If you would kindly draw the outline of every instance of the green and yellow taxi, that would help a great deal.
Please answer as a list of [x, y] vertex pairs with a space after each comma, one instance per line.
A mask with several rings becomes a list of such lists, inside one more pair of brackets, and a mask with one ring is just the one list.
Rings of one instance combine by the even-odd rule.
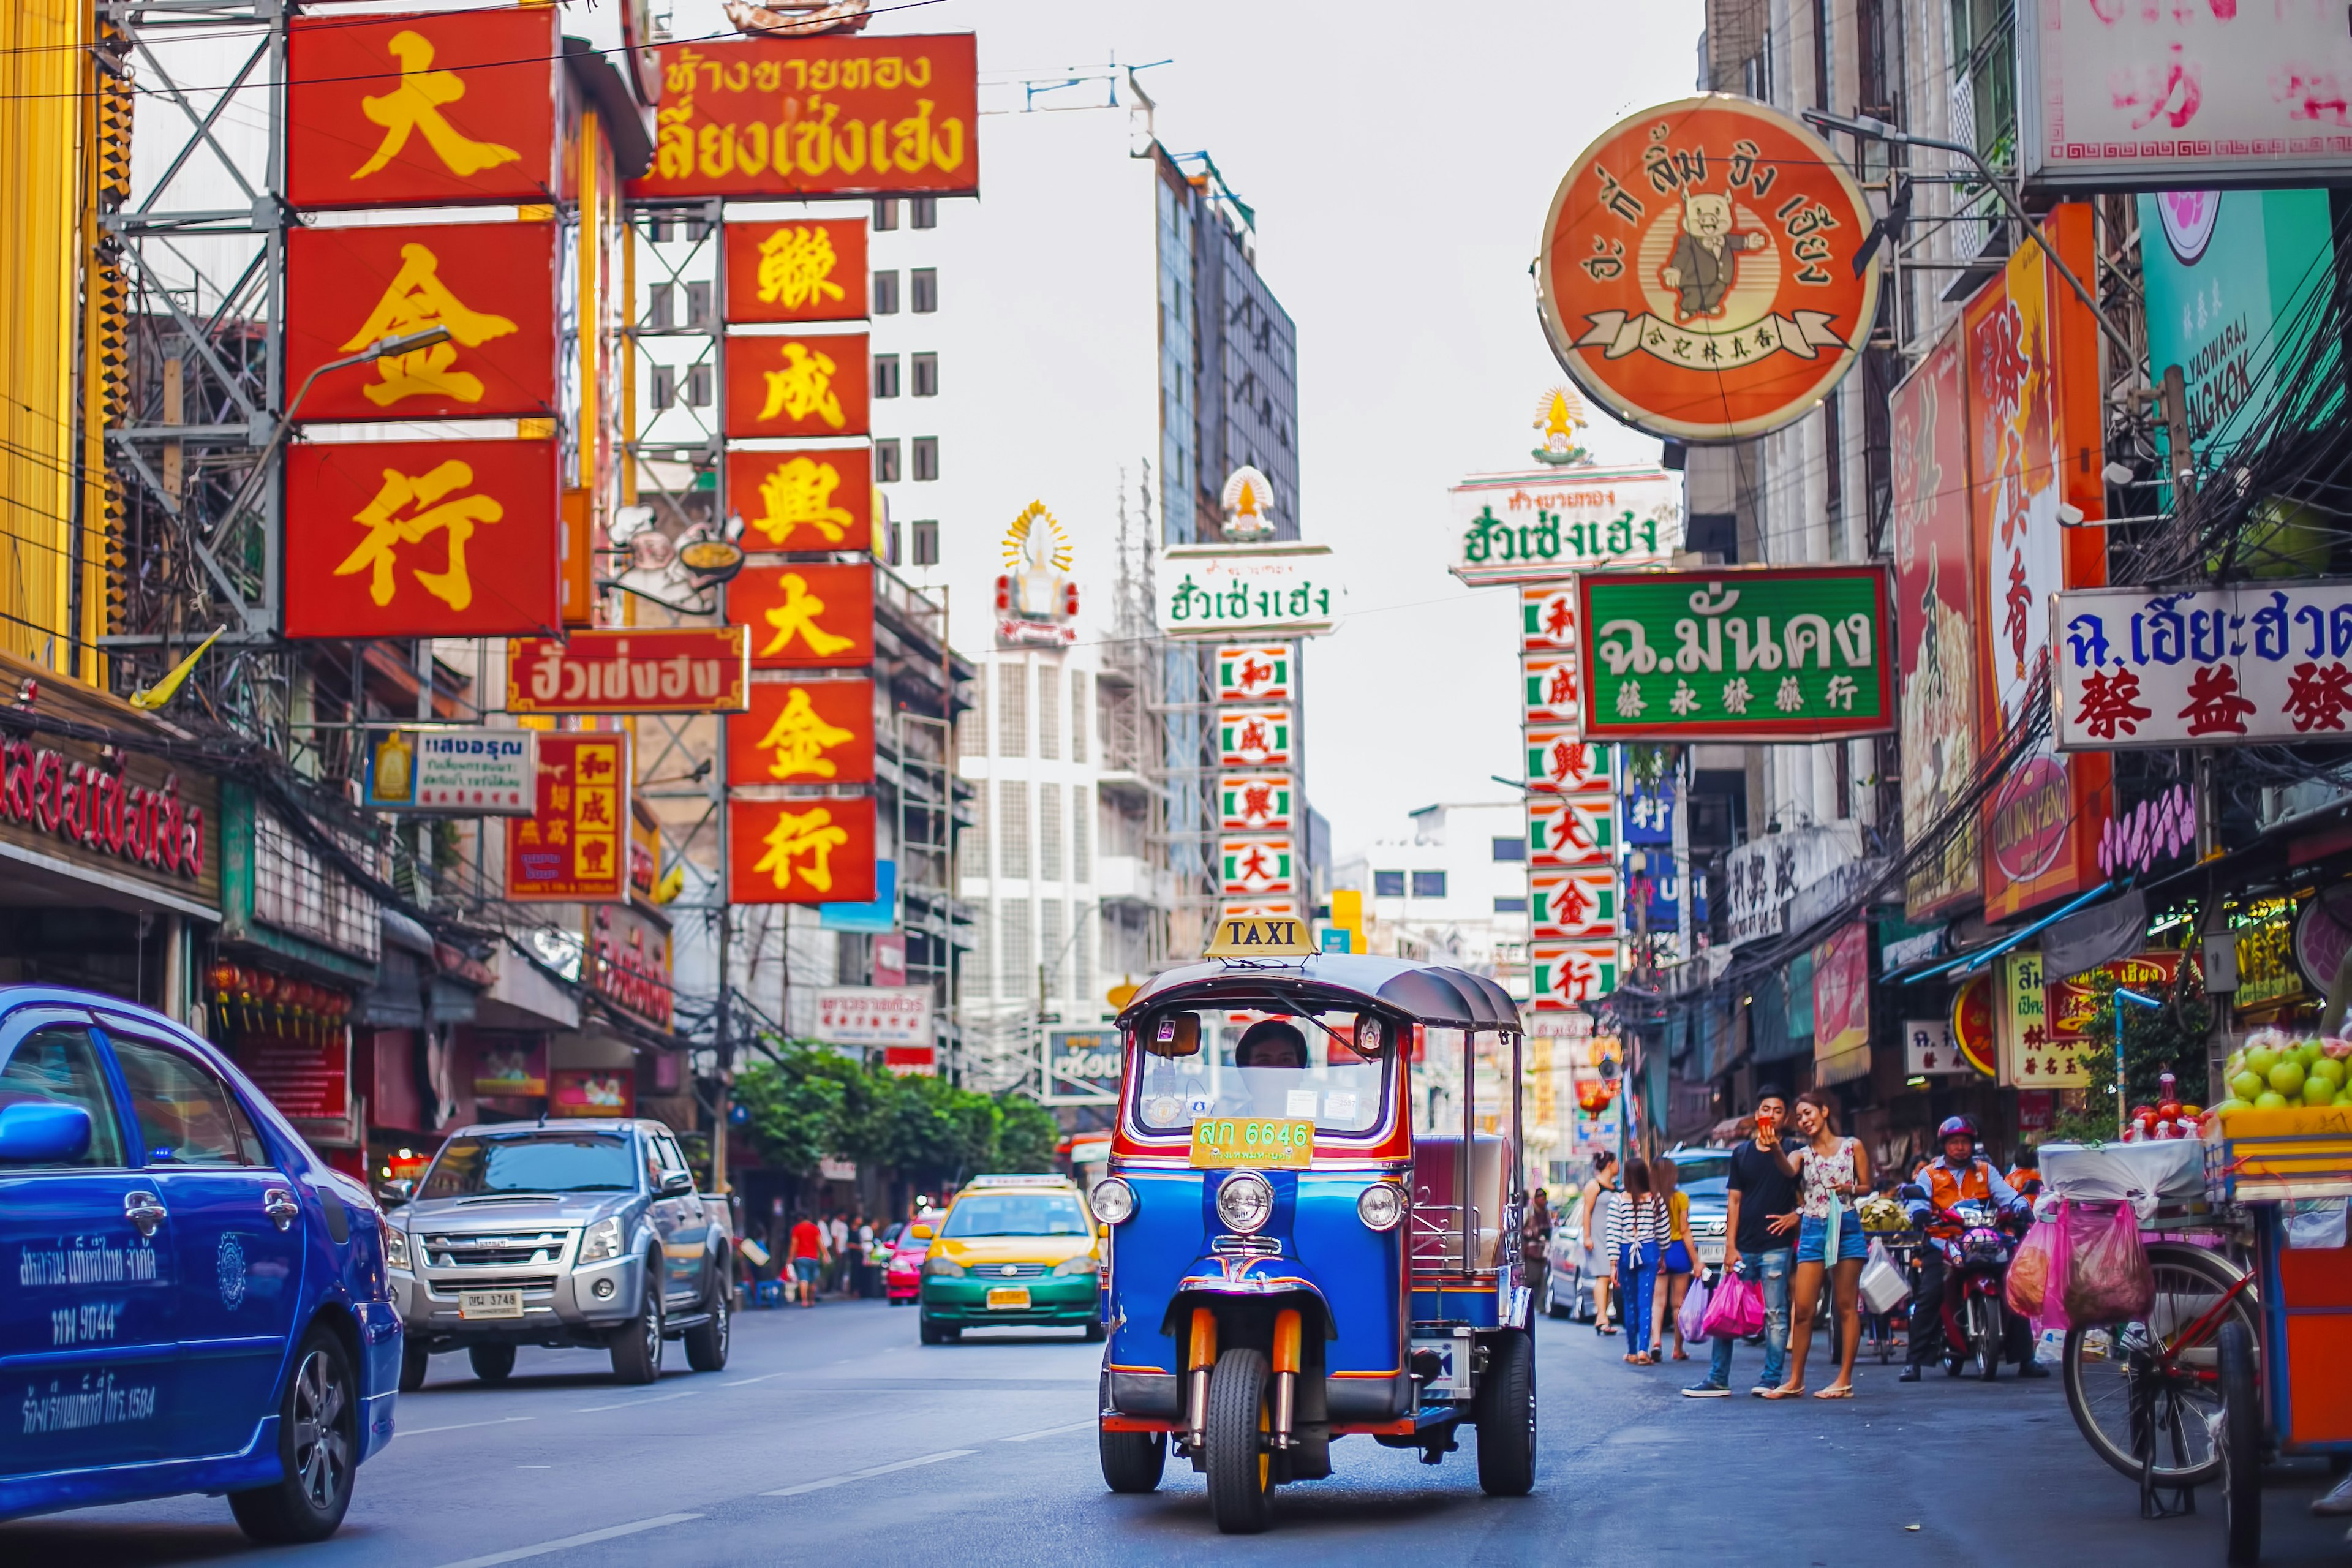
[[957, 1340], [965, 1328], [995, 1325], [1082, 1327], [1088, 1341], [1104, 1337], [1099, 1308], [1101, 1250], [1095, 1224], [1075, 1182], [1055, 1173], [975, 1176], [954, 1198], [943, 1219], [914, 1226], [915, 1237], [932, 1231], [922, 1267], [919, 1297], [920, 1341], [929, 1345]]

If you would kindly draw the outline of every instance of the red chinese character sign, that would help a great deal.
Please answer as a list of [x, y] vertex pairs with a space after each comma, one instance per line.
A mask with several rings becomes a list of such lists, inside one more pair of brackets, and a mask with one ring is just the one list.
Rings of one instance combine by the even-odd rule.
[[1787, 426], [1815, 406], [1854, 364], [1874, 317], [1880, 272], [1875, 258], [1857, 270], [1853, 263], [1874, 221], [1860, 190], [1827, 145], [1800, 122], [1754, 100], [1717, 93], [1648, 109], [1622, 121], [1585, 150], [1559, 185], [1544, 224], [1538, 270], [1540, 312], [1556, 355], [1584, 392], [1627, 424], [1660, 436], [1706, 443], [1746, 438]]
[[727, 454], [729, 498], [746, 523], [741, 543], [748, 551], [817, 552], [869, 549], [874, 537], [872, 466], [869, 447], [782, 450], [730, 449]]
[[383, 338], [445, 325], [452, 334], [446, 342], [320, 375], [295, 410], [303, 421], [547, 416], [556, 404], [556, 224], [532, 223], [293, 228], [287, 235], [286, 384], [299, 388], [322, 364], [357, 353]]
[[1223, 703], [1288, 702], [1292, 698], [1292, 646], [1288, 644], [1220, 647], [1217, 651], [1218, 700]]
[[789, 784], [819, 785], [871, 782], [875, 773], [874, 683], [866, 679], [762, 681], [752, 685], [749, 710], [729, 721], [727, 781], [730, 785]]
[[543, 732], [539, 738], [538, 804], [533, 816], [507, 823], [507, 899], [516, 901], [625, 902], [628, 897], [627, 824], [632, 811], [629, 737], [622, 731]]
[[285, 470], [286, 635], [290, 637], [520, 636], [549, 631], [559, 618], [557, 446], [552, 441], [459, 441], [301, 444], [288, 452]]
[[1529, 726], [1525, 732], [1528, 779], [1532, 789], [1566, 794], [1606, 790], [1610, 784], [1608, 744], [1581, 741], [1572, 730], [1560, 727]]
[[726, 387], [725, 434], [728, 438], [856, 437], [868, 434], [870, 374], [867, 336], [862, 332], [816, 336], [728, 334], [724, 345]]
[[632, 198], [887, 194], [965, 195], [978, 192], [976, 50], [971, 35], [760, 38], [666, 46], [662, 50], [663, 83], [654, 167], [628, 186]]
[[876, 817], [873, 799], [831, 796], [768, 800], [734, 799], [729, 803], [729, 898], [733, 903], [794, 904], [872, 901], [876, 896]]
[[868, 283], [866, 226], [863, 220], [794, 220], [770, 223], [731, 222], [725, 225], [725, 321], [730, 323], [853, 321], [867, 316]]
[[1220, 825], [1227, 833], [1287, 832], [1293, 826], [1293, 781], [1287, 773], [1225, 773], [1220, 779]]
[[557, 182], [555, 147], [562, 54], [555, 6], [525, 6], [390, 16], [296, 16], [288, 26], [287, 197], [297, 208], [536, 203], [551, 200]]
[[728, 610], [730, 620], [750, 629], [751, 666], [755, 668], [856, 668], [872, 663], [874, 655], [874, 583], [872, 567], [860, 564], [795, 563], [783, 565], [758, 563], [744, 570], [728, 587]]
[[1532, 1008], [1538, 1013], [1558, 1013], [1578, 1010], [1614, 991], [1618, 967], [1618, 950], [1615, 942], [1538, 942], [1530, 943], [1530, 985]]

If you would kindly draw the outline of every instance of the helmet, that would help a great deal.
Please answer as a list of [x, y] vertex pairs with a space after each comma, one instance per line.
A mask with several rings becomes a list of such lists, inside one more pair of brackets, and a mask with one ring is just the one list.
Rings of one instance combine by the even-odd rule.
[[1955, 1115], [1945, 1120], [1938, 1128], [1937, 1140], [1939, 1143], [1957, 1136], [1966, 1136], [1974, 1143], [1978, 1138], [1978, 1129], [1972, 1118], [1963, 1115]]

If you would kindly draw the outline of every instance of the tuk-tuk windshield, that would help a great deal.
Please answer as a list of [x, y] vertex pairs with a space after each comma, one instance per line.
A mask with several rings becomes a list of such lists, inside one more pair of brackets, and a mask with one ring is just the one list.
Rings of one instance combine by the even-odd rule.
[[1251, 1011], [1202, 1010], [1150, 1016], [1139, 1030], [1134, 1111], [1139, 1126], [1149, 1131], [1186, 1131], [1200, 1118], [1231, 1116], [1312, 1119], [1320, 1132], [1367, 1132], [1382, 1124], [1391, 1032], [1375, 1017], [1348, 1012], [1308, 1016]]

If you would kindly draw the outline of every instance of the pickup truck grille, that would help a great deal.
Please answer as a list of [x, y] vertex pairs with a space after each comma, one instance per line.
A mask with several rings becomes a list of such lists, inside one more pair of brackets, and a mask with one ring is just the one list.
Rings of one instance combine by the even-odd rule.
[[427, 1236], [422, 1245], [431, 1267], [443, 1268], [524, 1264], [554, 1265], [564, 1258], [572, 1233], [562, 1231], [544, 1231], [527, 1235]]

